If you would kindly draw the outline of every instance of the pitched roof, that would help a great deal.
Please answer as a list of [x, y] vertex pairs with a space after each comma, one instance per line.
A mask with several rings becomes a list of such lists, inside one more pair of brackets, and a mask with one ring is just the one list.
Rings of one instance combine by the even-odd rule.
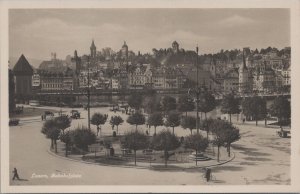
[[14, 73], [25, 74], [27, 74], [32, 75], [33, 73], [33, 69], [32, 67], [27, 60], [23, 54], [22, 54], [17, 62], [14, 67], [13, 70]]

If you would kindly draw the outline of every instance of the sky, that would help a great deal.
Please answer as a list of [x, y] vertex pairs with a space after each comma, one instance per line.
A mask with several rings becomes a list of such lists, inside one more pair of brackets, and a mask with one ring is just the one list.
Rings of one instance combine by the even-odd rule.
[[282, 48], [290, 45], [290, 14], [289, 9], [258, 9], [13, 9], [9, 11], [9, 53], [10, 57], [19, 57], [22, 53], [28, 58], [45, 60], [50, 59], [51, 52], [56, 52], [58, 58], [64, 59], [68, 55], [72, 55], [76, 49], [79, 56], [90, 53], [90, 46], [93, 38], [98, 51], [105, 47], [110, 47], [117, 52], [126, 40], [129, 50], [136, 52], [147, 53], [151, 53], [153, 48], [169, 48], [174, 40], [178, 41], [180, 48], [187, 50], [194, 50], [198, 44], [199, 50], [199, 54], [210, 53], [215, 53], [223, 49], [240, 49], [244, 47], [259, 48], [273, 47]]

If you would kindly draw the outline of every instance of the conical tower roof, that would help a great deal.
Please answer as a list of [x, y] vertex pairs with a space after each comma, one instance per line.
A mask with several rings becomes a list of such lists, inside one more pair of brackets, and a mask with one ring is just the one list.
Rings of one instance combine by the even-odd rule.
[[90, 48], [93, 49], [97, 48], [96, 47], [94, 43], [94, 40], [92, 40], [92, 43]]
[[27, 60], [23, 54], [22, 54], [19, 59], [15, 65], [13, 69], [13, 73], [16, 75], [33, 75], [33, 69], [32, 67]]

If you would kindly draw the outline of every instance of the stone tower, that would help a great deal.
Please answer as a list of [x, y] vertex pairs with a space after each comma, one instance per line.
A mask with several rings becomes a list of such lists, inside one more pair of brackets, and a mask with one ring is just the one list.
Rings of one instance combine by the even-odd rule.
[[15, 77], [15, 92], [16, 96], [22, 97], [29, 96], [32, 94], [32, 81], [33, 69], [23, 54], [21, 56], [15, 65], [13, 69], [13, 73]]
[[90, 53], [91, 57], [91, 58], [95, 58], [96, 56], [96, 47], [93, 39], [92, 42], [92, 43], [90, 47], [91, 55]]

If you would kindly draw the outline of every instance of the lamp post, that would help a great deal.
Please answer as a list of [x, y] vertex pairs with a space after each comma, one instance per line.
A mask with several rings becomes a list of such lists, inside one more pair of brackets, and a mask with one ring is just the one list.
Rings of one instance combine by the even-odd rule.
[[199, 108], [198, 110], [199, 102], [199, 97], [201, 92], [201, 88], [199, 88], [199, 80], [198, 76], [199, 72], [197, 71], [199, 71], [198, 64], [198, 55], [199, 49], [197, 45], [196, 50], [197, 55], [196, 58], [196, 69], [197, 83], [196, 88], [192, 89], [189, 89], [188, 94], [194, 96], [196, 103], [196, 124], [197, 134], [199, 134]]
[[87, 92], [88, 102], [87, 106], [88, 112], [88, 129], [90, 129], [90, 75], [89, 77], [90, 71], [89, 73], [90, 62], [87, 63], [88, 73], [87, 77], [88, 79], [88, 83]]

